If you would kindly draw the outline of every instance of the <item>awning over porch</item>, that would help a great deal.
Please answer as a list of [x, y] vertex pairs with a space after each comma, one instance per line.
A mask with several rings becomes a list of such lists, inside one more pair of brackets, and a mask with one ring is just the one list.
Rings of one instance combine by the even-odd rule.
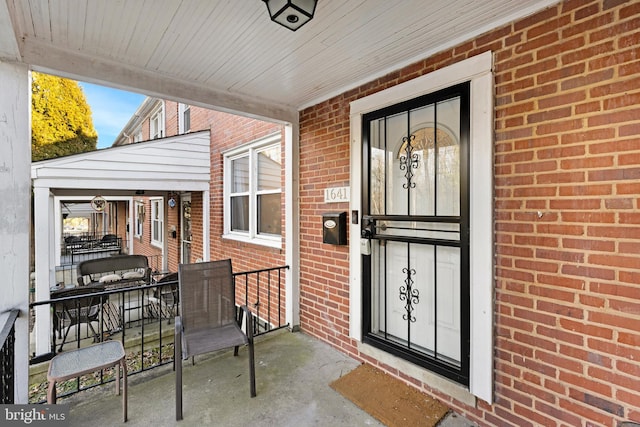
[[49, 188], [54, 195], [70, 195], [93, 194], [97, 190], [109, 190], [112, 195], [133, 194], [137, 191], [205, 191], [209, 189], [210, 175], [210, 140], [209, 131], [202, 131], [156, 140], [111, 148], [33, 163], [31, 169], [31, 176], [34, 188]]

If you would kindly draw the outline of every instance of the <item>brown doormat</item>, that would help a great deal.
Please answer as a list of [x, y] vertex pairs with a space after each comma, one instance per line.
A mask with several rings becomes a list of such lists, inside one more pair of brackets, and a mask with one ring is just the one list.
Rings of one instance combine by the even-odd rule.
[[362, 364], [351, 372], [339, 378], [330, 384], [331, 387], [388, 427], [424, 426], [433, 427], [448, 413], [449, 408], [429, 396], [370, 365]]

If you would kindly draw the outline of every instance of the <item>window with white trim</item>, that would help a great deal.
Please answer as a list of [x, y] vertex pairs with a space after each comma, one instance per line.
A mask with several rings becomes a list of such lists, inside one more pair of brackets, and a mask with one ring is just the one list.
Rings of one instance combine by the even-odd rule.
[[134, 134], [133, 137], [133, 142], [135, 143], [140, 142], [144, 139], [143, 138], [142, 128], [138, 128]]
[[164, 109], [162, 105], [150, 116], [150, 139], [155, 139], [162, 138], [165, 134], [164, 130], [165, 124]]
[[164, 226], [164, 222], [163, 218], [164, 214], [163, 209], [163, 198], [153, 198], [150, 200], [151, 204], [151, 244], [157, 246], [163, 246]]
[[145, 204], [141, 201], [135, 201], [135, 222], [134, 237], [141, 237], [143, 233], [143, 227], [145, 215]]
[[180, 134], [186, 133], [191, 130], [190, 115], [190, 106], [187, 104], [179, 103], [178, 107], [179, 133]]
[[244, 147], [230, 151], [224, 155], [224, 184], [225, 190], [224, 207], [225, 237], [232, 239], [255, 243], [273, 247], [281, 247], [282, 194], [281, 183], [282, 167], [280, 134], [262, 139]]

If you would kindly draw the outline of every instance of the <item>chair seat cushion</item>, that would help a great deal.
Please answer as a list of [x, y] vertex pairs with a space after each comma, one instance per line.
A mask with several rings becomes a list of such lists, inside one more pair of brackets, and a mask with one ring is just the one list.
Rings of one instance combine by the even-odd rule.
[[129, 271], [122, 274], [122, 278], [125, 280], [143, 278], [144, 276], [144, 272], [142, 271]]
[[237, 324], [233, 323], [222, 327], [214, 329], [201, 329], [183, 334], [183, 359], [196, 355], [237, 346], [248, 344], [248, 339]]
[[107, 275], [100, 277], [99, 282], [102, 283], [110, 283], [119, 281], [123, 278], [120, 275], [116, 274], [109, 274], [111, 275]]

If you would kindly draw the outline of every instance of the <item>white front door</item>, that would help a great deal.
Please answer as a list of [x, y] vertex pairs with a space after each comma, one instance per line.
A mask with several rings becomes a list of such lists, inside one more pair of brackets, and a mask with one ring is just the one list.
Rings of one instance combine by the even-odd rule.
[[363, 257], [365, 340], [446, 375], [462, 383], [468, 382], [468, 320], [469, 316], [468, 255], [468, 92], [467, 83], [440, 92], [367, 114], [363, 118], [363, 151], [364, 237], [370, 240], [371, 254]]

